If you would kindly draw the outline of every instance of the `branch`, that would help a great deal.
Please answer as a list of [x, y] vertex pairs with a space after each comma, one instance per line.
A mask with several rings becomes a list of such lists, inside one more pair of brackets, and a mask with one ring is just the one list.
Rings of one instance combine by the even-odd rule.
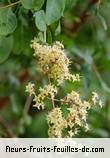
[[[54, 109], [55, 107], [54, 98], [52, 97], [51, 98], [52, 103]], [[50, 78], [48, 76], [49, 84], [51, 84]]]
[[96, 75], [96, 76], [98, 79], [102, 87], [106, 92], [110, 93], [110, 88], [108, 86], [103, 80], [100, 73], [99, 72], [94, 62], [92, 66], [92, 67]]
[[101, 76], [95, 64], [94, 62], [92, 66], [92, 67], [96, 75], [96, 76], [101, 83], [102, 80]]
[[0, 116], [0, 125], [4, 128], [6, 132], [8, 137], [10, 138], [14, 138], [15, 136], [13, 132], [12, 131], [10, 126], [2, 116]]
[[79, 21], [75, 22], [70, 30], [70, 31], [74, 33], [75, 32], [84, 24], [89, 14], [88, 15], [88, 10], [94, 5], [96, 4], [99, 5], [101, 1], [99, 0], [90, 0], [87, 6], [84, 11], [83, 11], [79, 17]]
[[28, 113], [28, 112], [30, 108], [33, 97], [34, 96], [28, 96], [24, 107], [24, 113]]
[[20, 0], [19, 1], [12, 3], [8, 5], [0, 6], [0, 9], [3, 9], [7, 8], [12, 7], [20, 3]]

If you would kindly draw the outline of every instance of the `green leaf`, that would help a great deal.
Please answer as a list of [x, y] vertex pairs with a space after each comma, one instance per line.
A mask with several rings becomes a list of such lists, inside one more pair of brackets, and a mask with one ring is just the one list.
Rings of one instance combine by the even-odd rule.
[[104, 18], [104, 17], [99, 14], [97, 16], [99, 19], [105, 31], [106, 29], [107, 31], [107, 24]]
[[11, 36], [8, 37], [0, 36], [0, 63], [4, 62], [6, 60], [10, 54], [13, 47], [13, 37]]
[[61, 26], [60, 21], [59, 21], [58, 25], [55, 31], [55, 35], [56, 37], [59, 33], [60, 35], [61, 30]]
[[45, 0], [21, 0], [21, 2], [24, 8], [29, 9], [40, 10], [43, 5]]
[[35, 19], [35, 23], [37, 27], [40, 31], [46, 31], [46, 16], [43, 10], [41, 10], [37, 12], [34, 14]]
[[53, 23], [59, 19], [60, 19], [61, 15], [62, 17], [64, 12], [66, 0], [47, 0], [46, 11], [46, 20], [48, 25], [49, 25]]
[[7, 9], [0, 9], [0, 35], [7, 35], [13, 33], [16, 28], [17, 24], [16, 16], [15, 15], [10, 8], [5, 8]]
[[47, 138], [48, 136], [48, 132], [47, 134], [48, 128], [46, 118], [46, 114], [42, 112], [42, 113], [37, 114], [33, 119], [32, 122], [30, 126], [28, 126], [27, 131], [27, 136], [30, 137], [34, 137], [37, 138], [35, 137], [42, 138]]
[[44, 36], [43, 32], [39, 32], [38, 35], [37, 35], [39, 40], [43, 42], [44, 42]]
[[[32, 34], [33, 29], [30, 25], [30, 27], [26, 26], [28, 27], [24, 27], [20, 22], [18, 25], [18, 26], [13, 35], [14, 39], [14, 44], [13, 51], [15, 54], [19, 54], [22, 53], [27, 55], [30, 54], [31, 50], [32, 51], [30, 47], [30, 41], [31, 41], [33, 37], [33, 32]], [[20, 37], [22, 37], [22, 40], [19, 40]], [[29, 26], [29, 23], [28, 24]]]

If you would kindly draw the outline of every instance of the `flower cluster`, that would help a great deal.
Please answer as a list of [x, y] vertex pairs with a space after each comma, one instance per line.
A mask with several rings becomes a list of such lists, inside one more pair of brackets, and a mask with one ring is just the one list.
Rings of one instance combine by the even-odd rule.
[[70, 61], [66, 55], [64, 50], [64, 46], [59, 42], [55, 42], [52, 46], [41, 44], [38, 43], [36, 39], [35, 38], [32, 42], [31, 46], [34, 50], [35, 52], [35, 56], [39, 57], [38, 58], [38, 63], [42, 72], [48, 76], [49, 78], [56, 79], [58, 83], [59, 84], [60, 84], [65, 80], [79, 81], [80, 79], [79, 75], [74, 75], [70, 74], [69, 69]]
[[34, 86], [34, 84], [29, 82], [27, 86], [26, 87], [26, 92], [28, 92], [30, 96], [34, 95], [35, 94], [34, 89], [35, 84]]
[[44, 104], [44, 99], [47, 97], [55, 98], [54, 97], [57, 92], [57, 88], [53, 85], [49, 84], [50, 85], [46, 85], [44, 88], [40, 88], [39, 90], [40, 92], [37, 96], [36, 94], [33, 100], [35, 101], [35, 103], [34, 107], [37, 107], [40, 111], [40, 108], [44, 109], [45, 105]]
[[103, 104], [101, 100], [100, 99], [100, 98], [96, 92], [92, 92], [92, 99], [91, 99], [94, 105], [99, 104], [102, 108]]
[[64, 117], [63, 116], [61, 109], [57, 107], [58, 108], [54, 108], [51, 112], [50, 111], [47, 117], [47, 119], [49, 127], [48, 134], [50, 138], [61, 138], [62, 136], [62, 132], [64, 131], [62, 131], [66, 126], [66, 121]]
[[[91, 101], [82, 100], [80, 97], [79, 93], [72, 91], [71, 93], [67, 94], [67, 96], [62, 99], [61, 98], [61, 103], [66, 105], [67, 106], [68, 114], [65, 118], [60, 108], [54, 108], [49, 114], [47, 118], [49, 126], [49, 130], [48, 133], [49, 137], [74, 137], [78, 132], [81, 126], [82, 127], [86, 129], [84, 130], [88, 130], [87, 116], [88, 112], [88, 111], [91, 107], [93, 105]], [[96, 95], [95, 96], [93, 95], [91, 99], [92, 101], [94, 98], [97, 99], [99, 99], [99, 97], [97, 93], [92, 93]], [[100, 100], [98, 100], [95, 104], [99, 103], [100, 105]], [[64, 134], [64, 130], [68, 131]], [[96, 97], [97, 95], [97, 98], [95, 98]]]
[[79, 93], [78, 93], [74, 91], [70, 92], [72, 93], [67, 94], [67, 96], [64, 100], [67, 106], [67, 108], [69, 111], [69, 113], [66, 119], [67, 121], [67, 125], [69, 130], [68, 132], [68, 136], [71, 137], [72, 137], [77, 134], [79, 128], [81, 127], [85, 127], [87, 129], [88, 126], [86, 118], [87, 118], [87, 113], [88, 109], [92, 108], [91, 107], [91, 103], [85, 100], [81, 100]]
[[[87, 116], [87, 112], [91, 105], [90, 103], [84, 100], [82, 101], [80, 98], [80, 97], [79, 93], [78, 93], [74, 91], [73, 90], [70, 94], [66, 94], [68, 95], [63, 99], [61, 99], [62, 104], [64, 104], [65, 103], [67, 107], [68, 113], [67, 117], [63, 117], [60, 107], [57, 111], [59, 112], [56, 114], [60, 116], [60, 119], [57, 118], [59, 117], [54, 117], [55, 113], [56, 113], [56, 109], [53, 110], [48, 116], [49, 130], [51, 133], [49, 132], [49, 136], [51, 137], [53, 133], [53, 136], [61, 137], [65, 136], [66, 137], [72, 137], [76, 135], [77, 134], [80, 127], [85, 127], [87, 130], [88, 125], [86, 120]], [[67, 131], [65, 135], [64, 136], [63, 132], [65, 128]], [[64, 124], [59, 127], [61, 128], [54, 128], [59, 126], [57, 125], [61, 125], [60, 124]], [[64, 121], [60, 122], [61, 118]], [[59, 131], [60, 133], [60, 135], [58, 135]], [[57, 136], [56, 134], [57, 133]]]
[[[53, 105], [53, 109], [48, 113], [47, 117], [48, 127], [49, 127], [48, 132], [49, 137], [53, 138], [54, 137], [60, 138], [61, 137], [72, 137], [76, 135], [81, 127], [83, 127], [87, 130], [88, 129], [87, 118], [87, 114], [92, 105], [98, 104], [102, 107], [102, 103], [97, 93], [95, 92], [92, 93], [92, 97], [91, 100], [87, 101], [86, 100], [82, 100], [80, 95], [79, 92], [72, 90], [72, 92], [67, 94], [66, 96], [61, 99], [56, 99], [56, 94], [58, 94], [59, 87], [60, 87], [65, 80], [69, 80], [74, 82], [78, 81], [79, 83], [80, 79], [80, 78], [79, 74], [71, 74], [69, 70], [70, 61], [66, 55], [65, 54], [64, 47], [60, 42], [56, 42], [51, 46], [50, 46], [46, 44], [41, 44], [37, 42], [37, 38], [32, 41], [31, 47], [34, 49], [35, 53], [34, 55], [38, 58], [38, 63], [42, 72], [46, 75], [49, 80], [49, 83], [42, 88], [39, 89], [39, 93], [37, 92], [36, 94], [35, 90], [35, 86], [33, 83], [29, 83], [26, 87], [26, 92], [28, 92], [30, 96], [33, 96], [34, 106], [35, 107], [40, 110], [45, 108], [45, 99], [49, 99], [51, 100]], [[67, 115], [65, 117], [62, 110], [60, 106], [65, 106], [65, 107], [67, 111]], [[61, 103], [56, 106], [55, 104], [58, 100], [59, 103]]]
[[45, 106], [44, 101], [46, 97], [49, 97], [54, 98], [54, 97], [57, 92], [57, 87], [53, 86], [55, 85], [49, 84], [44, 86], [44, 88], [40, 88], [39, 90], [39, 94], [37, 96], [34, 88], [35, 85], [34, 84], [29, 82], [27, 86], [26, 87], [26, 92], [28, 92], [31, 97], [33, 95], [34, 96], [33, 101], [35, 102], [34, 107], [37, 107], [38, 110], [43, 109], [44, 109]]

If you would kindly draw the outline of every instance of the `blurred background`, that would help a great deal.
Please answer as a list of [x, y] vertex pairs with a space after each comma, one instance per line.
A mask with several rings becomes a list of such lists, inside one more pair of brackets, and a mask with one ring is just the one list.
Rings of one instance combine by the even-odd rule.
[[[47, 37], [47, 43], [50, 44], [57, 40], [61, 41], [64, 45], [67, 52], [68, 57], [71, 58], [72, 64], [70, 68], [72, 73], [80, 73], [82, 79], [81, 83], [74, 84], [67, 82], [63, 85], [60, 96], [65, 94], [65, 93], [74, 89], [81, 92], [81, 94], [84, 98], [88, 98], [92, 91], [96, 91], [100, 96], [104, 104], [103, 108], [96, 106], [89, 111], [88, 120], [90, 131], [86, 132], [82, 129], [76, 137], [110, 137], [110, 0], [104, 0], [100, 1], [98, 0], [67, 0], [63, 15], [62, 15], [49, 25], [48, 24], [46, 33]], [[50, 103], [47, 103], [47, 108], [43, 111], [39, 111], [35, 108], [32, 107], [31, 99], [25, 91], [25, 87], [29, 81], [35, 82], [37, 86], [45, 85], [46, 79], [37, 69], [37, 61], [33, 55], [33, 51], [30, 47], [30, 42], [35, 36], [42, 40], [43, 32], [41, 28], [44, 23], [42, 23], [42, 17], [39, 22], [38, 19], [34, 17], [34, 8], [30, 8], [25, 5], [25, 1], [1, 0], [0, 3], [0, 137], [48, 137], [47, 131], [48, 127], [46, 117], [47, 112], [51, 107]], [[47, 12], [52, 6], [48, 9], [46, 0], [45, 0], [39, 10], [41, 9]], [[11, 5], [13, 2], [13, 6], [6, 7], [7, 5]], [[57, 11], [54, 9], [52, 15]], [[6, 23], [6, 18], [8, 19], [8, 23]], [[59, 7], [62, 7], [62, 2]]]

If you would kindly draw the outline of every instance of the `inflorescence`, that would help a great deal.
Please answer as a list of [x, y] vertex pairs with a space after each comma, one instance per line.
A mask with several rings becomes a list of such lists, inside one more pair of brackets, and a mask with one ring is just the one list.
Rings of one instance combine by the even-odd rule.
[[[57, 41], [51, 47], [47, 44], [41, 44], [36, 40], [38, 39], [34, 39], [31, 44], [31, 46], [34, 50], [34, 55], [36, 56], [38, 60], [38, 64], [42, 73], [46, 75], [49, 81], [49, 83], [42, 88], [39, 89], [39, 93], [37, 94], [36, 95], [35, 88], [35, 84], [29, 82], [27, 86], [26, 87], [26, 92], [28, 92], [30, 96], [33, 96], [34, 106], [35, 107], [39, 110], [44, 109], [46, 105], [45, 104], [45, 99], [49, 99], [52, 100], [53, 109], [48, 113], [47, 117], [48, 127], [49, 125], [48, 133], [49, 137], [53, 138], [70, 137], [74, 137], [78, 132], [80, 127], [84, 127], [87, 131], [88, 129], [87, 118], [88, 110], [92, 107], [90, 106], [98, 104], [102, 107], [102, 103], [97, 93], [96, 92], [92, 92], [92, 96], [90, 100], [89, 101], [83, 100], [81, 98], [80, 94], [77, 92], [73, 90], [64, 97], [59, 100], [55, 99], [58, 92], [59, 88], [65, 80], [68, 80], [74, 82], [79, 82], [80, 78], [79, 74], [71, 74], [69, 70], [70, 63], [71, 63], [68, 57], [66, 56], [63, 44]], [[65, 106], [67, 111], [67, 115], [65, 117], [64, 115], [61, 106]], [[58, 101], [60, 104], [56, 105], [54, 104]], [[54, 80], [55, 82], [52, 81]]]

